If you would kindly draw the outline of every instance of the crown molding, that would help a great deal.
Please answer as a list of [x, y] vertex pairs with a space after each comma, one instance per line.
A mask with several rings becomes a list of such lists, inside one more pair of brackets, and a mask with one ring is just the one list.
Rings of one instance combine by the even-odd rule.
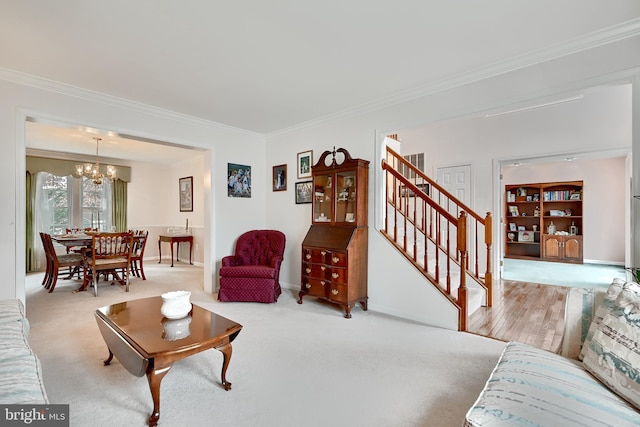
[[424, 97], [469, 84], [570, 55], [640, 35], [640, 17], [632, 20], [587, 34], [546, 48], [539, 49], [498, 62], [493, 64], [436, 81], [404, 92], [327, 115], [267, 134], [268, 138], [284, 135], [327, 122], [351, 116], [360, 115]]
[[58, 82], [48, 79], [25, 73], [6, 68], [0, 67], [0, 80], [2, 80], [22, 85], [104, 104], [120, 108], [133, 110], [145, 114], [152, 115], [167, 120], [172, 120], [189, 124], [208, 127], [213, 127], [221, 130], [245, 134], [254, 137], [258, 137], [264, 139], [264, 134], [259, 133], [184, 114], [161, 108], [114, 96]]

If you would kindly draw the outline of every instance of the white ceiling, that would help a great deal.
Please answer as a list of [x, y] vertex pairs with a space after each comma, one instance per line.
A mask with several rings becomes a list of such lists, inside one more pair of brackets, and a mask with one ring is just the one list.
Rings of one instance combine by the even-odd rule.
[[541, 52], [640, 17], [639, 0], [547, 0], [525, 1], [503, 0], [469, 1], [437, 0], [353, 0], [295, 1], [135, 0], [85, 1], [69, 0], [0, 0], [0, 67], [247, 130], [267, 134], [336, 114], [385, 103], [444, 81], [526, 57], [545, 56]]

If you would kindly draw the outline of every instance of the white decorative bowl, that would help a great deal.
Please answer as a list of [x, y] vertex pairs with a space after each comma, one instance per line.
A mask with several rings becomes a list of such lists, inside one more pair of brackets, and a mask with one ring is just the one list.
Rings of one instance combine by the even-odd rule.
[[161, 309], [163, 316], [169, 319], [180, 319], [188, 315], [192, 308], [192, 305], [189, 300], [190, 298], [191, 292], [187, 291], [172, 291], [161, 295], [163, 302]]
[[171, 320], [169, 319], [163, 319], [162, 323], [163, 325], [164, 333], [163, 338], [166, 340], [173, 341], [185, 338], [190, 335], [190, 324], [192, 319], [191, 316], [187, 316], [180, 319]]

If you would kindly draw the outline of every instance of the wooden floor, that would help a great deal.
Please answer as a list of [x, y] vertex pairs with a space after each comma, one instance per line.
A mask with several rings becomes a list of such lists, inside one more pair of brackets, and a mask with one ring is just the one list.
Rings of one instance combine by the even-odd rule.
[[566, 296], [569, 288], [524, 282], [502, 280], [494, 284], [493, 307], [481, 307], [469, 317], [468, 326], [468, 332], [505, 341], [517, 341], [550, 351], [558, 353], [561, 347], [564, 322]]

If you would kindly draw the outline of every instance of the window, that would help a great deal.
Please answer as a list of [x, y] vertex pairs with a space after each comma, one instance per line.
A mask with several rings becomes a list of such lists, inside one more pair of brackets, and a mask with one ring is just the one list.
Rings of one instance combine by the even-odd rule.
[[[414, 154], [403, 156], [405, 160], [407, 160], [411, 164], [424, 173], [424, 153], [418, 153]], [[410, 179], [415, 178], [415, 172], [409, 169], [410, 168], [402, 168], [407, 170], [402, 170], [401, 172], [406, 178]]]
[[108, 231], [112, 228], [111, 214], [112, 198], [111, 184], [104, 182], [100, 185], [94, 184], [92, 180], [85, 178], [78, 178], [70, 176], [62, 177], [41, 171], [38, 175], [38, 193], [36, 197], [36, 205], [38, 229], [53, 234], [64, 234], [69, 228], [95, 228]]

